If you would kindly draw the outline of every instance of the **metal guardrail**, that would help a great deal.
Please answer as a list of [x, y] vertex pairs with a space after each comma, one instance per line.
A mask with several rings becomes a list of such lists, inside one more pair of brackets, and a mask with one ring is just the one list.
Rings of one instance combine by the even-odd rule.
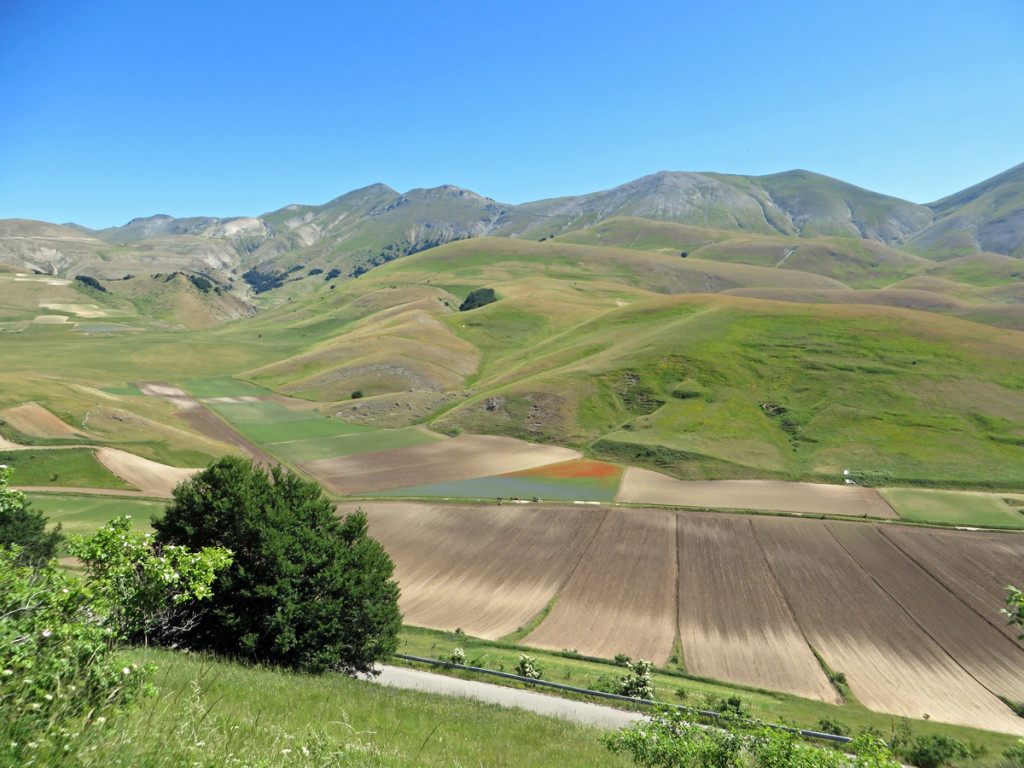
[[[579, 688], [558, 683], [525, 677], [509, 673], [438, 660], [395, 653], [394, 657], [403, 660], [484, 674], [520, 682], [532, 685], [552, 688], [599, 698], [649, 706], [669, 707], [680, 711], [711, 718], [723, 717], [722, 713], [662, 702]], [[802, 736], [840, 743], [850, 743], [853, 739], [849, 737], [765, 723], [757, 723], [773, 729], [797, 733]], [[751, 723], [755, 721], [737, 718], [740, 722]]]

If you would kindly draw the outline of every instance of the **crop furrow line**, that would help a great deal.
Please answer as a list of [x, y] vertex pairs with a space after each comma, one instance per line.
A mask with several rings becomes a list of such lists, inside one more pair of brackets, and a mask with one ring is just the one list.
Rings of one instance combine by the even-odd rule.
[[884, 538], [906, 557], [937, 583], [956, 600], [988, 624], [1002, 633], [1003, 627], [989, 619], [986, 615], [978, 611], [948, 587], [944, 581], [924, 564], [917, 559], [906, 550], [886, 532], [884, 528], [879, 526], [878, 530]]
[[851, 550], [844, 545], [834, 533], [830, 525], [826, 525], [825, 528], [829, 535], [856, 565], [892, 602], [896, 607], [906, 615], [913, 625], [917, 626], [924, 635], [929, 638], [944, 656], [949, 659], [952, 663], [991, 695], [998, 697], [998, 694], [987, 686], [967, 669], [957, 658], [953, 656], [939, 640], [893, 595], [889, 592], [867, 568], [856, 557]]

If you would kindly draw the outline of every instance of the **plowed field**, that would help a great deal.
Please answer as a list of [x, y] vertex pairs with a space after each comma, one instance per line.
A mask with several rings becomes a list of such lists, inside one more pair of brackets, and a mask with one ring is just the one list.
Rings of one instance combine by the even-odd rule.
[[[400, 604], [407, 624], [449, 630], [459, 628], [476, 637], [497, 638], [515, 631], [540, 613], [566, 580], [598, 528], [602, 515], [578, 508], [492, 507], [465, 507], [404, 503], [376, 503], [366, 506], [371, 534], [380, 541], [396, 562], [396, 577], [402, 589]], [[338, 505], [341, 512], [351, 511], [356, 505]]]
[[815, 521], [775, 518], [761, 518], [752, 520], [766, 556], [807, 638], [833, 669], [844, 672], [856, 697], [870, 709], [918, 718], [926, 714], [936, 720], [1024, 734], [1024, 722], [972, 677], [890, 597], [832, 536], [826, 526]]
[[298, 467], [315, 478], [333, 492], [340, 495], [362, 493], [477, 477], [531, 468], [579, 457], [579, 453], [568, 449], [529, 443], [511, 438], [480, 435], [462, 435], [455, 438], [434, 443], [298, 463]]
[[[557, 603], [541, 625], [522, 641], [528, 645], [557, 650], [570, 647], [584, 654], [610, 658], [620, 653], [665, 664], [671, 654], [676, 631], [675, 518], [671, 515], [650, 514], [642, 511], [611, 509], [603, 513], [603, 519], [594, 539], [559, 594]], [[601, 513], [594, 509], [590, 514], [597, 516]]]
[[[883, 535], [917, 563], [932, 577], [944, 585], [977, 614], [992, 623], [1005, 637], [1024, 649], [1024, 640], [1018, 639], [1019, 630], [1006, 625], [1005, 618], [999, 611], [1007, 594], [1005, 587], [1009, 584], [1024, 585], [1024, 536], [1014, 536], [977, 532], [959, 532], [896, 528], [882, 528]], [[1023, 690], [1018, 693], [1018, 697], [1024, 695]]]
[[189, 478], [199, 470], [195, 469], [170, 467], [117, 449], [102, 447], [96, 449], [95, 455], [98, 461], [111, 472], [148, 495], [169, 498], [174, 487]]
[[[873, 577], [877, 584], [905, 610], [911, 618], [975, 679], [990, 691], [1014, 700], [1024, 691], [1024, 668], [1019, 665], [1020, 655], [1016, 646], [993, 623], [977, 613], [944, 585], [937, 581], [890, 542], [876, 527], [837, 524], [828, 526], [830, 531], [848, 553]], [[991, 618], [998, 616], [996, 603], [988, 609]]]
[[45, 438], [56, 438], [81, 436], [82, 434], [47, 410], [43, 407], [35, 403], [29, 403], [4, 410], [0, 415], [17, 430], [28, 435]]
[[1024, 724], [995, 695], [1024, 700], [1024, 649], [1002, 626], [1001, 608], [1006, 583], [1024, 584], [1024, 535], [906, 528], [862, 522], [548, 505], [461, 506], [365, 502], [372, 531], [395, 558], [408, 623], [497, 638], [527, 623], [556, 594], [558, 601], [523, 644], [610, 657], [618, 653], [664, 662], [678, 630], [687, 667], [696, 673], [834, 702], [836, 697], [810, 651], [815, 648], [833, 670], [844, 672], [857, 699], [874, 710], [1024, 735]]
[[814, 656], [764, 557], [749, 518], [741, 516], [696, 515], [679, 515], [679, 631], [688, 670], [696, 674], [788, 692], [814, 699], [839, 703], [840, 698]]
[[756, 480], [720, 481], [681, 481], [659, 473], [632, 467], [626, 470], [616, 501], [627, 503], [672, 505], [718, 509], [742, 509], [810, 514], [841, 515], [859, 517], [896, 518], [892, 508], [872, 489], [855, 486]]

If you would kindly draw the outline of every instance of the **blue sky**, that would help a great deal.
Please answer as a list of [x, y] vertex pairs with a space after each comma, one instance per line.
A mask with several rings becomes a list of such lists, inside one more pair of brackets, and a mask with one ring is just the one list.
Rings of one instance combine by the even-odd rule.
[[930, 202], [1024, 162], [1024, 5], [1017, 0], [848, 2], [587, 2], [288, 2], [5, 0], [0, 21], [0, 218], [28, 218], [106, 227], [151, 214], [228, 216], [261, 214], [291, 203], [320, 203], [369, 183], [383, 182], [400, 191], [451, 183], [509, 203], [597, 191], [664, 169], [762, 175], [801, 167], [916, 202]]

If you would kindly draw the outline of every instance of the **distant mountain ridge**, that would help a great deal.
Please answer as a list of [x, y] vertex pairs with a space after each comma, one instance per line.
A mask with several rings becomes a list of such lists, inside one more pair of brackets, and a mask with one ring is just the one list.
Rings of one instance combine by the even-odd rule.
[[283, 271], [305, 264], [354, 276], [386, 261], [449, 242], [484, 236], [544, 239], [587, 228], [608, 219], [627, 216], [723, 231], [792, 237], [849, 237], [872, 241], [939, 261], [985, 252], [1018, 258], [1024, 256], [1024, 164], [930, 205], [920, 205], [868, 190], [803, 169], [762, 176], [662, 171], [598, 193], [510, 205], [449, 185], [400, 193], [381, 183], [358, 189], [320, 205], [291, 205], [259, 216], [234, 218], [149, 216], [101, 230], [12, 219], [0, 221], [0, 262], [43, 272], [69, 275], [86, 268], [106, 277], [179, 268], [240, 274], [246, 270]]

